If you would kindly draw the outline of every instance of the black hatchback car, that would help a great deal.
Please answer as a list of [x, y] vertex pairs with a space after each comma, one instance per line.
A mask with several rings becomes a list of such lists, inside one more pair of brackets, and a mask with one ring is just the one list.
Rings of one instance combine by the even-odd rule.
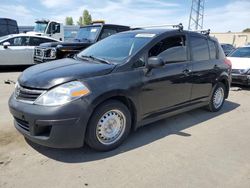
[[9, 107], [14, 119], [15, 126], [25, 137], [34, 142], [46, 146], [58, 148], [70, 148], [83, 146], [85, 142], [91, 147], [97, 150], [104, 151], [113, 149], [120, 145], [131, 131], [151, 122], [196, 108], [207, 106], [210, 111], [215, 112], [221, 109], [225, 100], [228, 96], [231, 77], [231, 66], [230, 61], [226, 60], [222, 49], [217, 40], [206, 35], [189, 31], [170, 29], [147, 29], [143, 30], [136, 30], [120, 33], [107, 38], [91, 46], [72, 58], [63, 59], [48, 63], [36, 65], [25, 70], [19, 78], [15, 91], [9, 99]]

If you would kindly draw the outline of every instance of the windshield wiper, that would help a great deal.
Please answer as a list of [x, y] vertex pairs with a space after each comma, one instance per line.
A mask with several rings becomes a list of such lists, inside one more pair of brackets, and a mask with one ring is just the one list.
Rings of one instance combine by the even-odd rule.
[[90, 43], [92, 41], [90, 39], [84, 38], [78, 39], [80, 38], [76, 38], [73, 40], [80, 42], [86, 41]]
[[97, 57], [91, 56], [92, 55], [88, 56], [83, 55], [80, 57], [84, 58], [91, 59], [95, 61], [99, 61], [99, 62], [112, 65], [114, 63], [112, 63], [105, 59]]

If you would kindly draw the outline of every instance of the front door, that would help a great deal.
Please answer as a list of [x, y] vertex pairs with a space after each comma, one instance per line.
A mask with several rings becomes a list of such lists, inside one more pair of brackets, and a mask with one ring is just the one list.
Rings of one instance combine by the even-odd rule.
[[32, 58], [34, 47], [29, 47], [29, 37], [17, 37], [10, 39], [5, 42], [9, 42], [10, 44], [11, 45], [6, 48], [5, 48], [2, 46], [0, 46], [0, 65], [17, 65], [32, 64]]
[[[178, 35], [176, 36], [168, 37], [159, 42], [155, 46], [150, 49], [148, 54], [149, 58], [153, 56], [161, 57], [166, 64], [162, 67], [152, 69], [149, 73], [144, 76], [144, 80], [142, 89], [141, 102], [141, 110], [143, 119], [149, 118], [163, 114], [176, 109], [184, 105], [190, 100], [191, 90], [191, 83], [189, 83], [189, 72], [188, 72], [191, 68], [188, 59], [188, 53], [185, 54], [186, 60], [183, 61], [183, 54], [176, 54], [176, 62], [169, 62], [168, 57], [164, 55], [166, 51], [176, 47], [183, 46], [185, 49], [187, 44], [185, 35]], [[178, 61], [178, 57], [180, 57], [180, 61]]]

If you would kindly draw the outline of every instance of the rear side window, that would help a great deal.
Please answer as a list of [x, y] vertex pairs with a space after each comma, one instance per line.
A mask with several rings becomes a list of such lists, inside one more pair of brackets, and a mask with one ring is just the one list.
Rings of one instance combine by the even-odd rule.
[[216, 59], [216, 47], [214, 42], [210, 40], [208, 40], [208, 42], [210, 53], [210, 59]]
[[193, 60], [196, 61], [198, 61], [209, 60], [210, 58], [208, 44], [207, 40], [205, 38], [195, 37], [191, 37], [190, 39], [192, 52], [193, 56]]
[[30, 40], [30, 46], [38, 46], [43, 43], [51, 42], [55, 42], [55, 41], [48, 39], [35, 37], [31, 37]]

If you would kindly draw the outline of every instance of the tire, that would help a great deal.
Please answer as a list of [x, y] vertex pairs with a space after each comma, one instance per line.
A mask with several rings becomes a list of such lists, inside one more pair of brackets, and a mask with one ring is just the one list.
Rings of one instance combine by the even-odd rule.
[[93, 113], [88, 125], [86, 133], [86, 137], [85, 141], [91, 148], [100, 151], [108, 151], [116, 148], [121, 145], [123, 141], [127, 138], [131, 128], [131, 116], [130, 112], [126, 106], [122, 103], [118, 101], [114, 100], [109, 100], [100, 105]]
[[208, 106], [208, 110], [212, 112], [218, 112], [222, 107], [224, 103], [225, 99], [226, 89], [224, 84], [220, 82], [216, 85], [216, 86], [214, 90]]

